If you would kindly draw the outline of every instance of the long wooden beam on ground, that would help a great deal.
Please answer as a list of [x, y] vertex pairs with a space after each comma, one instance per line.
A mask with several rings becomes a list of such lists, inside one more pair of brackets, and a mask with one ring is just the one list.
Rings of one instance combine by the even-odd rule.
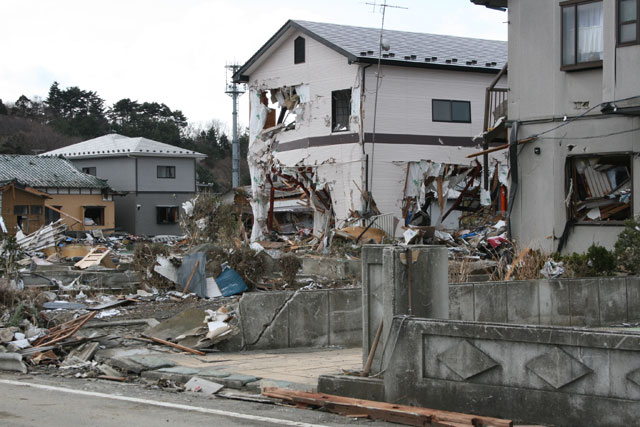
[[366, 400], [356, 399], [320, 393], [312, 393], [273, 387], [265, 387], [262, 393], [266, 397], [277, 398], [295, 404], [300, 407], [321, 407], [338, 414], [352, 417], [356, 416], [415, 426], [458, 426], [513, 427], [513, 421], [496, 418], [416, 407]]

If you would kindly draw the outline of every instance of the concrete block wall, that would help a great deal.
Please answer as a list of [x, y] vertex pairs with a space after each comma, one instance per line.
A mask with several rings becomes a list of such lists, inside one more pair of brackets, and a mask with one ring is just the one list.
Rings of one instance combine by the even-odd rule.
[[537, 423], [547, 425], [578, 426], [623, 426], [637, 425], [640, 418], [640, 335], [626, 332], [610, 332], [577, 328], [504, 324], [395, 317], [391, 334], [399, 336], [384, 374], [384, 399], [389, 402], [512, 419], [519, 423]]
[[450, 284], [449, 305], [450, 319], [470, 321], [539, 325], [577, 326], [604, 326], [640, 320], [640, 276], [624, 277], [493, 282]]
[[241, 333], [234, 340], [236, 347], [248, 350], [302, 347], [318, 347], [331, 346], [358, 347], [362, 345], [362, 309], [361, 298], [362, 290], [358, 288], [326, 289], [325, 290], [257, 292], [245, 293], [239, 301], [239, 312]]

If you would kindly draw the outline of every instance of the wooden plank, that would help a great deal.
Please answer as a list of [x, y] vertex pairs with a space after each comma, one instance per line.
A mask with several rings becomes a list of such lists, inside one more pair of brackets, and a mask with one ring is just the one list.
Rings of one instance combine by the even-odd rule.
[[324, 408], [332, 412], [344, 415], [359, 415], [366, 414], [368, 418], [383, 420], [407, 425], [422, 426], [439, 426], [446, 425], [463, 426], [512, 427], [513, 423], [509, 420], [452, 412], [380, 402], [350, 398], [320, 393], [314, 393], [271, 387], [263, 388], [262, 394], [268, 397], [278, 398], [291, 403], [307, 405]]
[[196, 261], [188, 279], [188, 280], [182, 293], [183, 297], [185, 295], [189, 287], [195, 273], [199, 264], [199, 260], [196, 260]]
[[[470, 154], [465, 157], [470, 158], [471, 158], [490, 153], [502, 150], [507, 149], [509, 148], [509, 144], [505, 144], [497, 147], [496, 147]], [[518, 145], [533, 141], [533, 140], [538, 139], [535, 137], [531, 137], [518, 141]]]
[[76, 218], [66, 213], [61, 210], [54, 207], [45, 203], [44, 205], [45, 207], [50, 209], [65, 216], [70, 218], [78, 223], [83, 224], [83, 222]]
[[202, 356], [206, 355], [206, 353], [177, 344], [167, 341], [155, 337], [151, 337], [149, 338], [155, 342], [175, 348], [184, 351], [194, 354]]

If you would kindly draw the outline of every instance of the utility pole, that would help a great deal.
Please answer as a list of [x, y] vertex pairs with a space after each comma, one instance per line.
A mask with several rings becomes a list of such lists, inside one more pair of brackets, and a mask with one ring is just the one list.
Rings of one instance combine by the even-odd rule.
[[233, 102], [232, 123], [233, 128], [232, 131], [232, 188], [235, 188], [239, 186], [240, 165], [239, 153], [240, 155], [238, 136], [238, 122], [237, 118], [238, 112], [238, 99], [245, 91], [244, 85], [236, 83], [233, 79], [233, 77], [240, 67], [240, 65], [235, 63], [234, 64], [226, 65], [225, 68], [231, 72], [231, 80], [227, 77], [227, 81], [225, 93], [232, 97]]

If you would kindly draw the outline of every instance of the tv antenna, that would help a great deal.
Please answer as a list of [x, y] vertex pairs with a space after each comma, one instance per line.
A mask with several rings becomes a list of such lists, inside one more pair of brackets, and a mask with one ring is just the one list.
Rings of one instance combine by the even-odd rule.
[[[370, 174], [371, 180], [368, 186], [370, 195], [373, 191], [373, 185], [374, 159], [375, 149], [376, 127], [378, 97], [381, 74], [381, 69], [382, 49], [386, 51], [390, 49], [390, 44], [383, 39], [385, 17], [387, 8], [404, 9], [409, 9], [406, 7], [395, 5], [387, 4], [387, 0], [383, 0], [379, 2], [375, 0], [372, 2], [367, 2], [364, 4], [372, 6], [372, 12], [376, 12], [376, 8], [379, 8], [382, 16], [381, 23], [378, 47], [378, 56], [376, 78], [376, 84], [373, 119], [372, 137], [371, 160]], [[369, 210], [368, 201], [367, 202], [367, 211]], [[367, 181], [369, 177], [366, 177]], [[368, 198], [369, 201], [372, 198]]]

